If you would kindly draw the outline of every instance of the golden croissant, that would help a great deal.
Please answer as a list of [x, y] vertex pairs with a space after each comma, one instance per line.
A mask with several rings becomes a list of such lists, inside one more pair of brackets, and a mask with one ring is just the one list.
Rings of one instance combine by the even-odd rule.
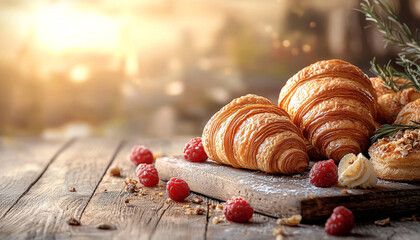
[[420, 99], [416, 100], [411, 102], [404, 106], [396, 118], [396, 119], [395, 123], [400, 124], [411, 125], [415, 124], [411, 121], [420, 122]]
[[325, 61], [321, 61], [304, 68], [287, 81], [286, 85], [281, 90], [279, 98], [279, 106], [288, 112], [292, 120], [301, 130], [305, 138], [309, 140], [317, 152], [321, 155], [339, 162], [343, 156], [349, 153], [357, 154], [366, 150], [369, 145], [369, 138], [373, 133], [375, 129], [376, 105], [376, 93], [368, 77], [359, 69], [349, 63], [339, 60], [329, 60]]
[[270, 102], [268, 99], [254, 95], [248, 95], [235, 99], [225, 106], [212, 116], [204, 128], [202, 136], [202, 140], [204, 148], [209, 158], [217, 162], [230, 165], [236, 168], [244, 168], [263, 171], [271, 173], [277, 173], [290, 174], [303, 172], [308, 168], [309, 160], [306, 151], [305, 143], [300, 131], [292, 122], [286, 112]]
[[[378, 112], [376, 120], [380, 123], [385, 124], [385, 123], [390, 124], [394, 123], [398, 114], [402, 110], [403, 106], [419, 98], [420, 98], [420, 93], [415, 90], [411, 88], [407, 88], [397, 92], [393, 92], [392, 90], [388, 89], [382, 84], [383, 80], [380, 78], [370, 78], [378, 97], [377, 101], [378, 103]], [[406, 80], [400, 78], [394, 81], [398, 84], [403, 84]]]

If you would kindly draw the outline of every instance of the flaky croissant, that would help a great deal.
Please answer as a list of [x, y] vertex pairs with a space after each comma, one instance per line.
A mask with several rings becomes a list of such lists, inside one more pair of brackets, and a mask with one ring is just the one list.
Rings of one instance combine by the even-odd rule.
[[420, 122], [420, 99], [418, 99], [414, 101], [409, 103], [403, 107], [403, 108], [399, 113], [396, 119], [395, 123], [400, 124], [411, 125], [414, 123], [411, 121]]
[[304, 141], [300, 131], [292, 122], [286, 112], [270, 102], [268, 99], [254, 95], [248, 95], [235, 99], [213, 115], [204, 128], [202, 136], [202, 140], [204, 148], [209, 158], [220, 163], [230, 165], [236, 168], [244, 168], [263, 171], [271, 173], [277, 173], [290, 174], [302, 172], [307, 169], [309, 162]]
[[[370, 78], [371, 81], [378, 96], [377, 103], [378, 101], [378, 111], [376, 120], [380, 123], [385, 124], [385, 123], [390, 124], [394, 123], [398, 114], [402, 110], [403, 106], [419, 98], [420, 98], [420, 93], [415, 90], [416, 89], [409, 88], [396, 92], [386, 88], [383, 84], [383, 80], [380, 78]], [[403, 79], [399, 79], [394, 81], [398, 84], [402, 84], [406, 81]]]
[[314, 147], [317, 152], [321, 155], [339, 162], [343, 156], [349, 153], [357, 154], [366, 150], [369, 145], [369, 138], [373, 133], [375, 129], [376, 103], [376, 93], [368, 77], [358, 68], [346, 62], [339, 60], [329, 60], [325, 61], [321, 61], [304, 68], [287, 81], [286, 85], [281, 90], [279, 98], [279, 106], [288, 112], [292, 120], [301, 130], [304, 136]]

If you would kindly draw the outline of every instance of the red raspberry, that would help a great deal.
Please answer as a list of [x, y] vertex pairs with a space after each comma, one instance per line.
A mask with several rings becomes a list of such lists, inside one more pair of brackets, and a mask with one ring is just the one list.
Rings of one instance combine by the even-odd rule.
[[154, 159], [152, 152], [144, 146], [134, 146], [131, 152], [130, 159], [136, 166], [142, 163], [151, 164], [153, 163]]
[[147, 187], [151, 187], [157, 185], [159, 182], [158, 172], [154, 166], [150, 164], [139, 164], [136, 169], [136, 175], [139, 179], [139, 182], [143, 184], [143, 185]]
[[172, 178], [168, 181], [167, 186], [167, 190], [169, 195], [172, 200], [177, 201], [182, 201], [190, 195], [190, 189], [187, 183], [183, 180], [175, 178]]
[[325, 230], [328, 234], [333, 235], [347, 235], [351, 231], [354, 226], [354, 217], [352, 212], [348, 209], [343, 206], [339, 206], [335, 208], [334, 208], [333, 212], [330, 217], [327, 221], [325, 225]]
[[250, 206], [248, 202], [241, 197], [233, 197], [227, 201], [224, 205], [223, 210], [225, 216], [227, 220], [239, 223], [247, 222], [251, 219], [253, 214], [253, 210]]
[[338, 179], [338, 169], [333, 160], [329, 159], [331, 160], [328, 160], [316, 162], [310, 171], [309, 177], [311, 183], [318, 187], [329, 187], [333, 186], [337, 183]]
[[183, 153], [184, 151], [184, 158], [192, 162], [202, 162], [206, 161], [208, 157], [203, 147], [202, 143], [202, 139], [199, 137], [191, 139], [184, 148]]

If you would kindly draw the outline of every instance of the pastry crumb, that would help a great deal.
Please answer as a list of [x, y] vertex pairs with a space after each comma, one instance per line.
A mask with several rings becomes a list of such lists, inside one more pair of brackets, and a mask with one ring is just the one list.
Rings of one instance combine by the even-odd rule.
[[117, 177], [121, 177], [121, 169], [116, 165], [115, 165], [111, 167], [109, 171], [109, 174], [112, 176]]
[[167, 204], [171, 202], [171, 199], [170, 198], [166, 198], [168, 199], [164, 202], [166, 203], [167, 203]]
[[192, 200], [193, 203], [195, 203], [199, 204], [203, 202], [203, 199], [202, 199], [198, 197], [194, 197]]
[[278, 228], [273, 228], [272, 232], [273, 236], [282, 235], [286, 234], [285, 233], [285, 232], [284, 228], [280, 227], [276, 227]]
[[225, 220], [225, 216], [223, 215], [224, 216], [217, 217], [217, 216], [212, 219], [212, 223], [215, 224], [217, 224], [224, 221]]
[[156, 159], [161, 157], [164, 155], [160, 152], [157, 152], [153, 153], [153, 157], [156, 161]]
[[221, 221], [218, 217], [214, 217], [212, 220], [213, 225], [214, 224], [217, 224]]
[[280, 219], [277, 220], [277, 224], [279, 224], [289, 226], [296, 226], [301, 222], [302, 218], [302, 216], [300, 215], [294, 215], [288, 218], [284, 218]]
[[199, 215], [203, 215], [206, 211], [205, 209], [200, 206], [197, 206], [195, 210], [195, 214]]
[[138, 181], [134, 180], [130, 178], [128, 178], [124, 180], [124, 182], [126, 186], [125, 185], [125, 190], [130, 193], [134, 193], [136, 192], [138, 193], [142, 187], [140, 186], [139, 188], [137, 185]]
[[391, 225], [391, 221], [389, 217], [388, 218], [374, 221], [374, 224], [378, 226], [389, 226]]
[[66, 221], [68, 225], [75, 226], [79, 226], [81, 225], [80, 221], [79, 221], [76, 219], [72, 217], [70, 218]]
[[109, 223], [102, 223], [96, 226], [97, 229], [106, 230], [111, 230], [115, 229], [115, 226]]
[[185, 215], [190, 215], [194, 214], [194, 210], [190, 208], [188, 208], [185, 213]]

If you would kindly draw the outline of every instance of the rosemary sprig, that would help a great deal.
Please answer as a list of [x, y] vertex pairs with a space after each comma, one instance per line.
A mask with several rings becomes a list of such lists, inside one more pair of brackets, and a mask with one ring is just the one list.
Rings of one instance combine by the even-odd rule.
[[378, 64], [376, 62], [376, 58], [374, 57], [370, 63], [371, 65], [370, 71], [377, 76], [378, 76], [383, 80], [382, 85], [391, 90], [395, 92], [401, 91], [409, 86], [405, 83], [401, 84], [396, 83], [394, 77], [398, 77], [395, 79], [399, 79], [399, 72], [391, 65], [391, 61], [389, 61], [386, 65], [382, 67]]
[[[367, 0], [361, 3], [361, 12], [365, 14], [367, 20], [373, 22], [378, 29], [378, 30], [384, 37], [387, 43], [392, 44], [398, 46], [402, 49], [402, 54], [407, 55], [414, 54], [420, 57], [420, 47], [418, 34], [418, 30], [417, 28], [414, 34], [405, 23], [400, 23], [397, 13], [396, 8], [393, 1], [388, 1], [392, 3], [384, 3], [383, 1], [375, 0], [372, 1], [374, 4]], [[375, 7], [379, 7], [382, 11], [377, 11]], [[373, 25], [367, 26], [369, 27]]]
[[380, 129], [377, 130], [371, 138], [371, 142], [372, 144], [378, 140], [386, 137], [395, 136], [395, 135], [397, 132], [406, 130], [411, 129], [420, 129], [420, 123], [415, 121], [410, 121], [414, 123], [414, 125], [396, 124], [387, 124], [383, 125]]
[[[400, 72], [391, 66], [391, 60], [383, 68], [376, 64], [375, 57], [371, 62], [371, 72], [376, 75], [382, 77], [384, 86], [394, 91], [399, 91], [405, 88], [412, 88], [420, 92], [420, 67], [418, 63], [420, 56], [419, 29], [416, 29], [414, 33], [411, 31], [405, 23], [401, 23], [398, 17], [396, 9], [392, 0], [391, 3], [385, 3], [379, 0], [374, 0], [370, 1], [366, 0], [361, 3], [361, 10], [358, 10], [365, 14], [367, 20], [373, 22], [373, 24], [366, 27], [376, 26], [379, 32], [383, 35], [386, 44], [390, 44], [395, 45], [401, 48], [401, 51], [397, 58], [396, 63], [404, 69], [404, 72]], [[407, 80], [404, 84], [396, 84], [394, 77], [403, 78]]]

